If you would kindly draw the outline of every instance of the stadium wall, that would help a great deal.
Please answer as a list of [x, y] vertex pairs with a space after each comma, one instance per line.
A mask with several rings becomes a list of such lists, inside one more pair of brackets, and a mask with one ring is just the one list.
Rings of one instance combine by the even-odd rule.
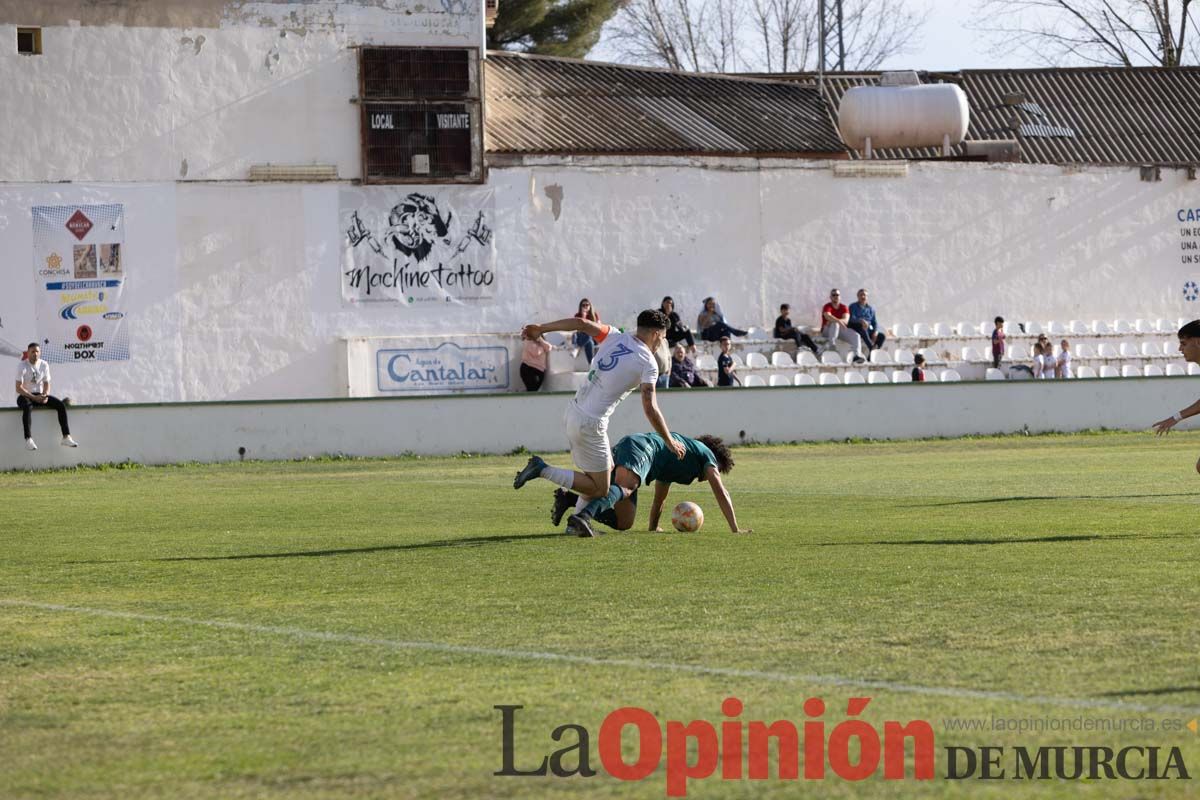
[[[355, 456], [450, 455], [462, 452], [501, 454], [523, 447], [544, 453], [566, 448], [561, 420], [569, 395], [559, 393], [332, 400], [79, 407], [71, 410], [72, 431], [81, 444], [79, 449], [60, 448], [53, 413], [36, 412], [34, 434], [42, 449], [26, 452], [20, 438], [19, 411], [0, 410], [0, 429], [8, 433], [0, 451], [0, 470], [29, 470], [108, 462], [164, 463], [294, 459], [332, 454]], [[713, 433], [733, 442], [835, 441], [851, 438], [896, 439], [982, 434], [1064, 432], [1101, 428], [1139, 430], [1195, 400], [1196, 382], [1183, 378], [998, 382], [673, 391], [661, 395], [661, 407], [674, 430], [694, 435]], [[630, 401], [619, 406], [609, 430], [613, 439], [648, 428], [638, 403]]]
[[[580, 296], [589, 296], [606, 320], [628, 326], [638, 311], [670, 293], [690, 325], [704, 296], [716, 295], [734, 325], [770, 325], [780, 301], [793, 304], [793, 320], [809, 323], [831, 286], [870, 289], [881, 323], [967, 320], [1168, 317], [1195, 316], [1200, 256], [1200, 192], [1183, 171], [1163, 170], [1161, 182], [1143, 182], [1138, 169], [912, 163], [903, 178], [839, 178], [828, 163], [619, 159], [572, 163], [544, 159], [491, 169], [487, 187], [425, 187], [441, 199], [465, 192], [489, 192], [495, 282], [485, 300], [441, 304], [352, 303], [345, 300], [346, 196], [365, 197], [386, 215], [413, 187], [350, 187], [345, 184], [195, 182], [30, 184], [0, 182], [0, 339], [9, 342], [8, 355], [42, 334], [35, 309], [47, 300], [36, 288], [31, 207], [112, 203], [124, 207], [125, 327], [129, 337], [129, 360], [55, 365], [55, 389], [82, 404], [335, 397], [350, 393], [347, 340], [392, 337], [455, 337], [516, 332], [523, 321], [571, 315]], [[509, 359], [509, 386], [518, 386], [516, 359]]]

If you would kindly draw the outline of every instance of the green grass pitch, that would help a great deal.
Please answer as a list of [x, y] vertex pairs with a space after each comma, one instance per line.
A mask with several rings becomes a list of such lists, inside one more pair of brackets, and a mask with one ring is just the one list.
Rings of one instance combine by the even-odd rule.
[[[515, 493], [510, 482], [526, 456], [234, 464], [0, 475], [5, 517], [0, 536], [0, 798], [403, 798], [664, 797], [664, 768], [638, 784], [610, 778], [501, 777], [500, 704], [517, 704], [516, 762], [526, 770], [557, 748], [549, 732], [567, 722], [589, 729], [593, 769], [601, 721], [619, 706], [639, 706], [666, 720], [722, 722], [721, 701], [735, 695], [746, 705], [740, 720], [805, 722], [805, 698], [825, 699], [827, 732], [844, 719], [848, 697], [872, 697], [864, 720], [929, 720], [936, 734], [936, 779], [843, 781], [762, 781], [692, 780], [688, 797], [1196, 797], [1200, 787], [1200, 737], [1180, 725], [1200, 715], [1200, 539], [1200, 435], [1123, 434], [737, 448], [728, 485], [747, 535], [730, 535], [706, 486], [676, 487], [670, 499], [699, 501], [708, 518], [698, 534], [644, 532], [650, 497], [643, 498], [636, 530], [585, 541], [557, 534], [547, 522], [551, 485], [540, 480]], [[945, 747], [1079, 745], [1180, 747], [1192, 781], [946, 781]], [[1072, 720], [1110, 720], [1099, 731], [999, 731], [992, 720]], [[1129, 730], [1146, 718], [1169, 730]], [[950, 730], [983, 719], [992, 730]]]

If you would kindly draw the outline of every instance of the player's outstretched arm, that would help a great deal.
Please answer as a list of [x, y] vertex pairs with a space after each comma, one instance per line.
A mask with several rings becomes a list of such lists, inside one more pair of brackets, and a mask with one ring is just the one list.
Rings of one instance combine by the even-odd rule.
[[1176, 424], [1184, 419], [1200, 414], [1200, 399], [1198, 401], [1189, 406], [1172, 416], [1154, 423], [1152, 427], [1155, 431], [1157, 435], [1163, 435], [1169, 432]]
[[524, 326], [522, 330], [522, 337], [526, 339], [535, 340], [542, 334], [554, 331], [581, 331], [594, 338], [604, 337], [607, 328], [605, 325], [581, 318], [573, 317], [542, 324], [532, 324]]
[[656, 481], [655, 486], [655, 493], [649, 516], [649, 530], [653, 532], [661, 532], [662, 530], [659, 525], [662, 509], [670, 489], [670, 482]]
[[731, 532], [736, 533], [753, 533], [752, 529], [743, 529], [739, 528], [730, 495], [724, 486], [719, 471], [710, 465], [707, 469], [707, 478], [716, 500], [729, 525]]
[[641, 383], [640, 390], [644, 414], [654, 429], [663, 439], [678, 459], [683, 459], [686, 454], [686, 450], [680, 442], [672, 437], [664, 417], [657, 404], [655, 387], [654, 383]]

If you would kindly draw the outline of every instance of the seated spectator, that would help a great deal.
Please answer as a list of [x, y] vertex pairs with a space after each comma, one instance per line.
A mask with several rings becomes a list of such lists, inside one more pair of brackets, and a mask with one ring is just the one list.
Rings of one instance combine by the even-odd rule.
[[1057, 362], [1054, 356], [1053, 347], [1045, 334], [1040, 334], [1033, 348], [1033, 374], [1036, 379], [1049, 379], [1056, 377]]
[[737, 336], [745, 336], [747, 332], [733, 327], [726, 323], [718, 304], [712, 296], [703, 300], [703, 309], [698, 318], [698, 324], [697, 328], [701, 334], [701, 338], [706, 341], [719, 341], [722, 337]]
[[886, 337], [883, 331], [879, 330], [874, 309], [867, 302], [868, 295], [866, 289], [859, 289], [857, 293], [857, 302], [849, 306], [850, 318], [849, 326], [856, 331], [866, 345], [868, 354], [874, 349], [879, 349], [885, 344]]
[[1057, 377], [1061, 379], [1067, 379], [1072, 377], [1071, 357], [1069, 341], [1064, 339], [1060, 345], [1060, 353], [1056, 361], [1057, 369]]
[[780, 316], [776, 319], [773, 332], [776, 339], [790, 339], [794, 341], [798, 348], [802, 346], [810, 349], [815, 355], [819, 353], [816, 343], [806, 334], [793, 326], [789, 319], [790, 311], [790, 305], [785, 303], [780, 305]]
[[694, 363], [687, 355], [682, 343], [677, 343], [673, 349], [673, 357], [671, 366], [669, 386], [675, 388], [708, 387], [709, 383], [697, 373]]
[[991, 335], [991, 342], [993, 362], [993, 367], [998, 369], [1006, 351], [1006, 336], [1004, 328], [1005, 324], [1003, 317], [997, 316], [994, 321], [995, 327]]
[[687, 326], [683, 326], [679, 314], [675, 311], [674, 300], [668, 296], [663, 298], [660, 309], [671, 321], [666, 333], [668, 345], [673, 348], [681, 341], [686, 341], [689, 349], [695, 353], [695, 341], [691, 330]]
[[[575, 346], [583, 349], [588, 363], [590, 364], [595, 354], [596, 342], [588, 335], [581, 331], [576, 331], [572, 337], [572, 341]], [[600, 323], [600, 318], [586, 297], [580, 301], [578, 310], [575, 317], [589, 320], [593, 322]]]
[[829, 343], [828, 347], [833, 349], [838, 338], [851, 344], [853, 348], [853, 360], [855, 364], [862, 364], [865, 360], [862, 354], [863, 339], [852, 329], [848, 327], [849, 321], [849, 308], [840, 302], [840, 293], [837, 288], [830, 291], [830, 301], [823, 306], [821, 313], [821, 330]]
[[911, 373], [912, 382], [926, 382], [926, 377], [925, 364], [927, 359], [919, 353], [914, 356], [914, 366]]
[[731, 339], [727, 336], [720, 337], [720, 344], [721, 352], [717, 359], [718, 369], [718, 386], [733, 386], [737, 379], [734, 373], [735, 365], [730, 354], [731, 350]]
[[553, 346], [540, 335], [536, 340], [523, 340], [522, 362], [520, 368], [520, 375], [528, 392], [537, 392], [543, 383], [548, 363], [548, 354]]
[[39, 343], [31, 342], [27, 347], [24, 360], [19, 363], [16, 378], [17, 405], [22, 411], [22, 421], [26, 448], [31, 451], [38, 449], [31, 434], [31, 412], [33, 408], [49, 408], [56, 411], [62, 438], [61, 442], [64, 447], [78, 447], [77, 443], [70, 434], [65, 403], [50, 394], [51, 379], [48, 363], [40, 358], [41, 349]]

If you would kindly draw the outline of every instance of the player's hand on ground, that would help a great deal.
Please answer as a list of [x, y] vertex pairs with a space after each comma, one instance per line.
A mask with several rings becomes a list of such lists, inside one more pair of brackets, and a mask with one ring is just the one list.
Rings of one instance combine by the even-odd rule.
[[1157, 436], [1158, 435], [1163, 435], [1169, 432], [1176, 424], [1176, 420], [1174, 417], [1170, 417], [1152, 424]]
[[675, 455], [677, 459], [682, 460], [686, 454], [686, 448], [679, 442], [673, 438], [668, 441], [672, 451]]

